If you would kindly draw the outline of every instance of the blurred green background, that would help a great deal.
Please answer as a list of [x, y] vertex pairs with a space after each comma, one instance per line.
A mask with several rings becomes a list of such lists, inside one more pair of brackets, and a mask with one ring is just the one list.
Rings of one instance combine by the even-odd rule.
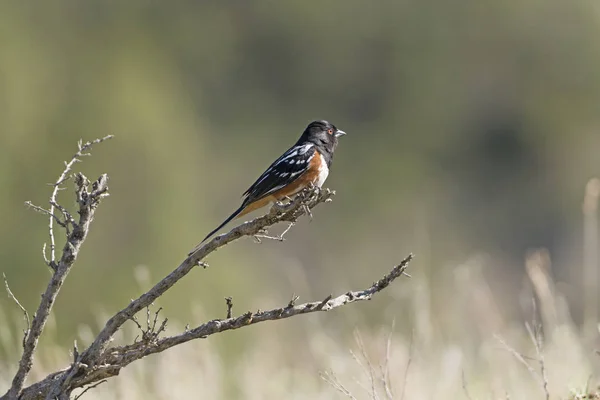
[[[292, 145], [310, 120], [326, 118], [348, 133], [340, 143], [327, 185], [338, 193], [333, 203], [315, 209], [313, 222], [304, 219], [288, 234], [286, 243], [242, 241], [211, 256], [208, 270], [195, 270], [159, 302], [169, 317], [193, 324], [192, 310], [200, 304], [209, 319], [224, 316], [224, 296], [233, 296], [237, 312], [286, 303], [294, 292], [306, 301], [370, 283], [411, 251], [417, 254], [412, 273], [422, 276], [432, 289], [429, 300], [434, 314], [446, 319], [444, 305], [452, 290], [446, 283], [456, 266], [478, 251], [489, 256], [484, 274], [493, 280], [492, 291], [503, 314], [518, 318], [524, 254], [531, 248], [548, 247], [553, 260], [553, 272], [570, 304], [575, 321], [581, 321], [582, 201], [586, 181], [600, 173], [600, 16], [597, 2], [585, 0], [507, 1], [470, 0], [444, 1], [207, 1], [63, 1], [47, 2], [5, 1], [0, 3], [0, 263], [13, 291], [32, 313], [50, 275], [41, 258], [41, 244], [47, 240], [47, 218], [24, 207], [26, 199], [45, 207], [52, 183], [76, 148], [76, 141], [114, 134], [116, 139], [95, 147], [92, 157], [75, 166], [92, 178], [109, 173], [111, 196], [101, 205], [87, 242], [56, 304], [57, 342], [68, 346], [81, 326], [90, 325], [95, 332], [101, 315], [114, 312], [176, 266], [200, 239], [239, 205], [239, 196], [275, 157]], [[335, 324], [336, 318], [374, 328], [404, 315], [402, 301], [386, 294], [373, 302], [348, 309], [320, 322]], [[18, 314], [6, 296], [0, 296], [0, 306], [11, 329], [20, 329]], [[73, 206], [72, 191], [63, 191], [60, 202]], [[241, 336], [234, 334], [223, 339], [233, 347]], [[397, 328], [410, 332], [411, 321]]]

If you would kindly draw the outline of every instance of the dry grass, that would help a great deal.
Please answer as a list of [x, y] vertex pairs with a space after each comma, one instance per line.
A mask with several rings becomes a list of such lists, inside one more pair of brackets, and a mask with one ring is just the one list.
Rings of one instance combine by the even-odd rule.
[[[554, 304], [540, 304], [539, 310], [546, 308], [557, 310], [551, 331], [543, 326], [545, 331], [542, 340], [542, 325], [535, 322], [525, 325], [508, 321], [494, 322], [498, 317], [494, 309], [465, 309], [465, 299], [478, 298], [477, 308], [484, 304], [493, 304], [487, 283], [482, 280], [478, 265], [471, 262], [456, 268], [455, 290], [463, 290], [462, 295], [448, 300], [448, 310], [464, 309], [456, 315], [456, 326], [475, 327], [477, 334], [466, 328], [455, 342], [445, 339], [443, 331], [435, 332], [433, 320], [415, 324], [414, 337], [393, 330], [392, 323], [380, 330], [364, 327], [354, 333], [354, 341], [338, 340], [332, 332], [317, 326], [320, 318], [310, 318], [307, 323], [316, 325], [294, 341], [292, 351], [287, 339], [266, 328], [231, 360], [225, 358], [213, 341], [209, 340], [182, 346], [128, 367], [120, 376], [86, 393], [84, 399], [179, 399], [196, 398], [225, 399], [323, 399], [340, 398], [363, 399], [430, 399], [435, 398], [500, 399], [571, 399], [598, 398], [598, 394], [585, 389], [595, 383], [592, 366], [598, 356], [585, 343], [577, 328]], [[57, 346], [43, 348], [42, 362], [33, 373], [38, 377], [58, 366], [67, 364], [68, 352]], [[0, 341], [5, 349], [18, 349], [20, 338], [1, 326]], [[418, 315], [432, 315], [429, 311], [421, 309], [423, 303], [414, 302], [414, 307], [406, 321], [415, 321]], [[0, 365], [0, 389], [8, 387], [9, 365]], [[89, 328], [81, 327], [79, 342], [89, 341]], [[561, 302], [560, 294], [554, 293], [544, 301]], [[411, 286], [413, 291], [423, 290], [416, 277]], [[123, 335], [135, 336], [135, 329], [131, 325]], [[495, 333], [491, 328], [496, 325], [505, 327]], [[22, 323], [15, 311], [12, 318]], [[488, 318], [479, 318], [477, 313], [484, 313]], [[550, 275], [531, 273], [537, 277]], [[553, 286], [549, 281], [541, 286]]]

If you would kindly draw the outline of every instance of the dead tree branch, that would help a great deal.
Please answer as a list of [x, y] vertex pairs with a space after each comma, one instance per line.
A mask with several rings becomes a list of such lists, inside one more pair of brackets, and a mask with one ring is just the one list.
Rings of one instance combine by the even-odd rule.
[[202, 246], [193, 251], [176, 269], [159, 282], [151, 289], [109, 319], [105, 326], [90, 346], [83, 354], [83, 362], [92, 367], [98, 364], [99, 359], [113, 336], [122, 325], [140, 311], [151, 304], [160, 296], [186, 275], [197, 265], [202, 265], [203, 261], [209, 254], [226, 245], [244, 236], [252, 236], [265, 232], [267, 228], [280, 222], [294, 222], [306, 212], [305, 207], [312, 208], [321, 203], [329, 201], [335, 192], [328, 189], [321, 189], [313, 188], [299, 193], [288, 205], [277, 204], [273, 206], [268, 214], [242, 224], [234, 228], [229, 232], [214, 238]]
[[41, 381], [25, 389], [19, 399], [41, 399], [48, 398], [47, 394], [59, 379], [67, 374], [71, 374], [70, 383], [61, 389], [68, 393], [75, 389], [94, 384], [102, 380], [118, 375], [121, 369], [133, 362], [149, 355], [161, 352], [173, 347], [195, 339], [204, 339], [211, 335], [252, 325], [263, 322], [283, 319], [309, 313], [329, 311], [342, 306], [359, 301], [370, 300], [372, 296], [388, 287], [395, 279], [403, 275], [407, 275], [405, 271], [413, 257], [409, 255], [396, 266], [386, 275], [366, 289], [347, 292], [336, 297], [328, 296], [323, 300], [295, 305], [288, 304], [282, 307], [264, 311], [248, 312], [236, 317], [212, 320], [176, 335], [158, 339], [154, 334], [152, 340], [141, 340], [129, 345], [109, 348], [99, 356], [96, 365], [92, 366], [79, 362], [76, 368], [77, 372], [73, 373], [73, 366], [64, 370], [51, 374]]
[[[66, 220], [59, 225], [66, 227], [68, 223], [72, 225], [72, 230], [66, 230], [66, 240], [60, 260], [56, 262], [54, 227], [57, 196], [62, 184], [69, 178], [69, 174], [74, 164], [80, 160], [93, 145], [111, 138], [112, 135], [83, 144], [80, 140], [78, 150], [69, 162], [65, 162], [65, 167], [55, 183], [49, 201], [51, 205], [48, 211], [49, 217], [50, 257], [47, 263], [53, 270], [53, 274], [45, 291], [23, 343], [23, 352], [17, 372], [14, 377], [10, 389], [1, 399], [17, 400], [33, 364], [33, 357], [39, 340], [57, 296], [66, 278], [78, 255], [81, 246], [87, 235], [97, 207], [103, 197], [108, 196], [107, 174], [100, 176], [90, 187], [88, 179], [81, 173], [75, 174], [75, 190], [79, 217], [78, 221]], [[33, 208], [42, 209], [41, 207]]]
[[[286, 204], [276, 203], [267, 214], [244, 223], [194, 249], [182, 263], [153, 287], [110, 318], [89, 347], [80, 353], [74, 346], [72, 363], [65, 369], [52, 373], [42, 380], [23, 389], [24, 382], [31, 368], [37, 343], [59, 291], [76, 259], [100, 200], [107, 195], [107, 176], [103, 175], [91, 185], [86, 177], [79, 173], [75, 175], [75, 191], [79, 217], [76, 221], [67, 209], [58, 204], [56, 197], [73, 166], [93, 144], [101, 142], [109, 137], [79, 145], [79, 150], [70, 162], [65, 163], [65, 169], [56, 182], [50, 198], [51, 207], [47, 209], [31, 205], [35, 209], [49, 216], [50, 258], [44, 253], [48, 265], [54, 272], [36, 313], [24, 343], [24, 353], [10, 389], [0, 400], [57, 399], [69, 399], [73, 390], [96, 385], [108, 378], [119, 374], [120, 370], [129, 364], [148, 355], [161, 352], [177, 345], [196, 339], [262, 322], [287, 318], [314, 312], [326, 311], [359, 301], [370, 300], [373, 295], [383, 290], [398, 277], [406, 274], [405, 270], [412, 259], [411, 254], [382, 278], [364, 290], [347, 292], [336, 297], [330, 295], [321, 300], [297, 305], [295, 296], [286, 306], [265, 311], [249, 312], [237, 317], [232, 316], [232, 302], [228, 303], [227, 318], [213, 320], [170, 337], [161, 337], [166, 328], [167, 318], [159, 320], [160, 308], [151, 319], [150, 306], [196, 266], [207, 267], [205, 259], [216, 250], [244, 236], [281, 239], [302, 215], [312, 215], [311, 210], [319, 204], [331, 201], [335, 193], [329, 189], [309, 188], [301, 192]], [[140, 339], [123, 346], [110, 346], [113, 336], [129, 319], [135, 322], [142, 333]], [[66, 242], [59, 261], [55, 257], [54, 222], [66, 230]], [[267, 229], [280, 222], [288, 223], [287, 229], [280, 236], [269, 236]], [[137, 321], [136, 315], [146, 308], [146, 328]]]

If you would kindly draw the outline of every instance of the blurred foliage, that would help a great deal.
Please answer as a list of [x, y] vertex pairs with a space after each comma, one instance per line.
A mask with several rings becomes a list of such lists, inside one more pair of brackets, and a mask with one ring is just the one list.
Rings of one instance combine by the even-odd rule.
[[[52, 183], [79, 140], [114, 134], [116, 139], [97, 147], [80, 168], [92, 178], [107, 171], [112, 195], [102, 204], [81, 256], [57, 302], [58, 342], [69, 345], [77, 328], [89, 323], [96, 329], [96, 316], [116, 311], [153, 282], [136, 278], [136, 267], [156, 280], [171, 270], [204, 235], [239, 205], [239, 196], [273, 159], [293, 143], [310, 120], [326, 118], [348, 133], [340, 145], [327, 185], [339, 192], [333, 204], [318, 208], [311, 224], [304, 220], [288, 236], [288, 242], [256, 245], [247, 240], [212, 256], [208, 271], [195, 271], [161, 301], [169, 316], [190, 322], [191, 304], [202, 303], [211, 319], [224, 313], [223, 296], [233, 296], [238, 311], [252, 309], [265, 298], [282, 302], [295, 293], [306, 299], [374, 279], [410, 251], [417, 253], [416, 271], [429, 279], [433, 309], [443, 315], [444, 298], [453, 294], [443, 284], [453, 273], [448, 265], [466, 260], [475, 250], [491, 254], [490, 273], [507, 312], [514, 312], [517, 300], [505, 294], [519, 290], [523, 255], [531, 247], [547, 246], [557, 261], [554, 272], [577, 305], [581, 258], [581, 199], [586, 181], [600, 172], [600, 117], [600, 62], [598, 4], [591, 1], [380, 1], [277, 1], [81, 2], [64, 0], [52, 2], [5, 1], [0, 3], [0, 249], [0, 262], [14, 292], [29, 310], [34, 310], [49, 274], [42, 261], [41, 246], [47, 239], [46, 218], [23, 207], [25, 199], [44, 206]], [[377, 324], [403, 314], [403, 308], [396, 304], [381, 311], [386, 298], [354, 309], [356, 324]], [[8, 314], [18, 315], [5, 297], [0, 305]], [[72, 192], [61, 192], [63, 204], [73, 204]]]

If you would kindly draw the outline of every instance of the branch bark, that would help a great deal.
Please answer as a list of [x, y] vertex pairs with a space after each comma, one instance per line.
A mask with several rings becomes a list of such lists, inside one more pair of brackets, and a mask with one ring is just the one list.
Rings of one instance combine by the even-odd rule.
[[[370, 300], [373, 295], [383, 290], [398, 277], [404, 274], [412, 255], [407, 257], [384, 277], [364, 290], [347, 292], [336, 297], [328, 296], [324, 300], [295, 305], [297, 297], [283, 307], [232, 317], [228, 314], [227, 318], [212, 320], [174, 336], [161, 337], [167, 323], [166, 318], [158, 325], [158, 309], [151, 323], [150, 308], [153, 302], [173, 286], [196, 266], [208, 267], [204, 261], [211, 253], [244, 236], [269, 239], [284, 240], [283, 236], [303, 214], [311, 215], [311, 209], [319, 204], [331, 201], [335, 193], [328, 189], [310, 188], [301, 192], [287, 204], [275, 204], [267, 214], [244, 223], [193, 250], [180, 265], [148, 291], [140, 296], [110, 318], [89, 347], [80, 354], [76, 346], [73, 351], [73, 362], [66, 368], [56, 372], [24, 389], [23, 384], [32, 366], [35, 349], [57, 295], [77, 257], [80, 248], [87, 235], [96, 208], [101, 198], [107, 195], [107, 176], [103, 175], [88, 189], [89, 181], [81, 174], [76, 174], [75, 181], [79, 218], [76, 222], [66, 209], [55, 202], [59, 187], [65, 181], [72, 166], [92, 144], [99, 142], [107, 138], [79, 145], [79, 151], [66, 166], [56, 183], [50, 200], [51, 208], [47, 210], [40, 209], [50, 217], [51, 256], [47, 263], [54, 272], [24, 342], [24, 353], [10, 389], [0, 400], [26, 399], [69, 399], [73, 389], [96, 385], [108, 378], [119, 374], [120, 370], [129, 364], [148, 355], [161, 352], [177, 345], [196, 339], [266, 321], [288, 318], [308, 313], [326, 311], [359, 301]], [[133, 320], [142, 331], [141, 340], [122, 346], [109, 346], [114, 335], [129, 320]], [[53, 226], [55, 222], [66, 230], [67, 238], [60, 261], [56, 262], [53, 252], [54, 238]], [[289, 224], [284, 233], [277, 237], [268, 236], [267, 228], [284, 221]], [[147, 309], [147, 328], [143, 329], [136, 319], [136, 313]], [[63, 221], [54, 214], [57, 209], [63, 214]]]

